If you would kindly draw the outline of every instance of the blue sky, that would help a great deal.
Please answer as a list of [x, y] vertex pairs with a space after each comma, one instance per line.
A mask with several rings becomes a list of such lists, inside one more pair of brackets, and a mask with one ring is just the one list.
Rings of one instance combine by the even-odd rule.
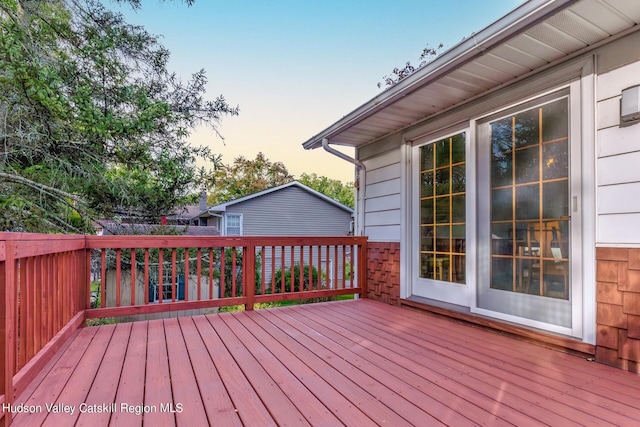
[[[219, 129], [225, 138], [225, 145], [210, 129], [197, 129], [190, 138], [193, 143], [210, 145], [229, 164], [240, 154], [252, 159], [261, 150], [272, 161], [282, 161], [295, 177], [306, 171], [345, 181], [353, 181], [353, 166], [321, 150], [305, 151], [301, 144], [379, 93], [377, 83], [396, 66], [402, 66], [408, 60], [416, 64], [423, 47], [443, 43], [446, 49], [485, 27], [521, 4], [523, 0], [390, 0], [297, 0], [197, 0], [191, 8], [177, 1], [144, 0], [141, 10], [133, 12], [130, 7], [109, 5], [124, 13], [130, 23], [142, 25], [150, 32], [162, 36], [162, 42], [171, 52], [170, 68], [186, 79], [201, 68], [205, 68], [209, 80], [207, 91], [211, 98], [222, 93], [231, 105], [240, 105], [240, 116], [224, 118]], [[352, 155], [352, 150], [342, 150]]]

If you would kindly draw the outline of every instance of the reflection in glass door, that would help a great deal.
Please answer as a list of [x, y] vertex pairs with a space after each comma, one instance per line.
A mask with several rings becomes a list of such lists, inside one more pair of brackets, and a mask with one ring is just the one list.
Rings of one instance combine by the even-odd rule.
[[482, 179], [485, 184], [480, 196], [480, 222], [488, 232], [481, 232], [482, 240], [489, 243], [484, 254], [483, 278], [478, 289], [478, 307], [494, 311], [564, 327], [571, 327], [571, 304], [570, 249], [571, 245], [569, 201], [571, 197], [570, 188], [569, 98], [556, 96], [531, 107], [525, 107], [505, 116], [486, 122], [478, 129], [482, 139], [480, 163], [488, 166], [488, 170]]
[[491, 287], [495, 289], [565, 299], [569, 298], [569, 250], [568, 117], [567, 97], [490, 123], [491, 135]]

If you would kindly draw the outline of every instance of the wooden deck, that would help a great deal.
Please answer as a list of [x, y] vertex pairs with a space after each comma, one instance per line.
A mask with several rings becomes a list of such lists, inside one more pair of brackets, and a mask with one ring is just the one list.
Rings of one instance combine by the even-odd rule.
[[315, 425], [454, 426], [479, 425], [621, 426], [640, 425], [640, 376], [553, 350], [430, 315], [367, 300], [356, 300], [214, 315], [118, 324], [83, 328], [15, 402], [31, 406], [35, 413], [15, 415], [13, 426], [115, 425], [120, 426], [150, 425], [223, 426]]

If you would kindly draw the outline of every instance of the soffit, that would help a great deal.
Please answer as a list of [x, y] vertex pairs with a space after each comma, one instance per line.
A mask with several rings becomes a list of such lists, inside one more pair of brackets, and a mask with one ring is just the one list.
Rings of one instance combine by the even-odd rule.
[[[471, 59], [443, 73], [422, 69], [416, 73], [416, 81], [425, 80], [424, 84], [416, 84], [385, 98], [385, 93], [359, 108], [303, 144], [306, 149], [319, 147], [324, 137], [334, 144], [358, 147], [382, 138], [428, 117], [479, 96], [497, 87], [505, 85], [537, 70], [605, 40], [640, 23], [640, 2], [625, 0], [580, 0], [541, 20], [484, 52], [478, 51]], [[429, 74], [417, 75], [430, 72], [437, 77], [429, 79]], [[392, 87], [386, 91], [391, 93]]]

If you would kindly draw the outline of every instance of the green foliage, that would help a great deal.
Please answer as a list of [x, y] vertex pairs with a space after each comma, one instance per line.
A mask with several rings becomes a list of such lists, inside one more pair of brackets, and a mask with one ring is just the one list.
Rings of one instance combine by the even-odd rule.
[[443, 47], [441, 42], [437, 47], [433, 48], [427, 45], [423, 50], [419, 58], [420, 63], [416, 66], [413, 66], [410, 61], [407, 61], [404, 66], [400, 68], [398, 67], [394, 68], [391, 73], [383, 77], [383, 82], [385, 83], [379, 82], [377, 84], [378, 88], [385, 87], [389, 87], [393, 86], [405, 78], [409, 76], [432, 61], [432, 60], [436, 58]]
[[328, 178], [324, 176], [319, 176], [315, 173], [309, 174], [303, 173], [298, 180], [301, 183], [353, 209], [354, 207], [354, 198], [355, 190], [353, 182], [343, 183], [342, 181]]
[[[309, 275], [309, 265], [304, 265], [303, 272], [304, 276], [302, 278], [303, 288], [302, 290], [300, 284], [301, 282], [301, 271], [300, 264], [296, 263], [293, 268], [293, 291], [296, 292], [303, 290], [319, 289], [324, 285], [323, 277], [318, 272], [317, 268], [313, 267], [311, 271], [311, 281]], [[284, 292], [291, 292], [292, 286], [292, 272], [290, 268], [286, 268], [284, 271], [284, 275], [285, 287]], [[275, 283], [275, 287], [274, 292], [282, 292], [282, 284], [283, 270], [278, 268], [274, 277]]]
[[291, 182], [295, 178], [288, 171], [282, 162], [272, 162], [266, 158], [262, 152], [259, 152], [254, 160], [249, 160], [242, 156], [237, 157], [231, 165], [223, 166], [213, 173], [212, 188], [213, 192], [208, 198], [208, 203], [214, 205], [232, 200], [264, 190]]
[[[260, 151], [252, 161], [242, 156], [236, 158], [231, 165], [222, 165], [211, 175], [212, 191], [207, 200], [210, 205], [215, 205], [233, 200], [281, 185], [289, 183], [295, 179], [289, 172], [284, 164], [280, 162], [272, 162]], [[345, 184], [338, 180], [328, 178], [324, 176], [319, 176], [315, 173], [309, 174], [303, 173], [297, 181], [349, 207], [354, 208], [354, 186], [352, 182]]]
[[[185, 83], [167, 68], [169, 53], [159, 42], [158, 38], [140, 27], [127, 24], [121, 15], [107, 10], [96, 0], [34, 0], [28, 1], [0, 0], [0, 142], [4, 148], [0, 161], [0, 230], [51, 232], [55, 231], [74, 232], [91, 231], [93, 219], [120, 216], [144, 220], [157, 219], [172, 212], [175, 207], [184, 204], [198, 186], [209, 182], [220, 161], [207, 147], [191, 147], [186, 139], [194, 125], [205, 124], [215, 130], [223, 115], [238, 115], [238, 109], [228, 105], [223, 96], [208, 101], [203, 97], [207, 80], [203, 70], [197, 72]], [[198, 170], [194, 164], [199, 157], [209, 161], [214, 170]], [[139, 8], [140, 1], [130, 0], [130, 4]]]

